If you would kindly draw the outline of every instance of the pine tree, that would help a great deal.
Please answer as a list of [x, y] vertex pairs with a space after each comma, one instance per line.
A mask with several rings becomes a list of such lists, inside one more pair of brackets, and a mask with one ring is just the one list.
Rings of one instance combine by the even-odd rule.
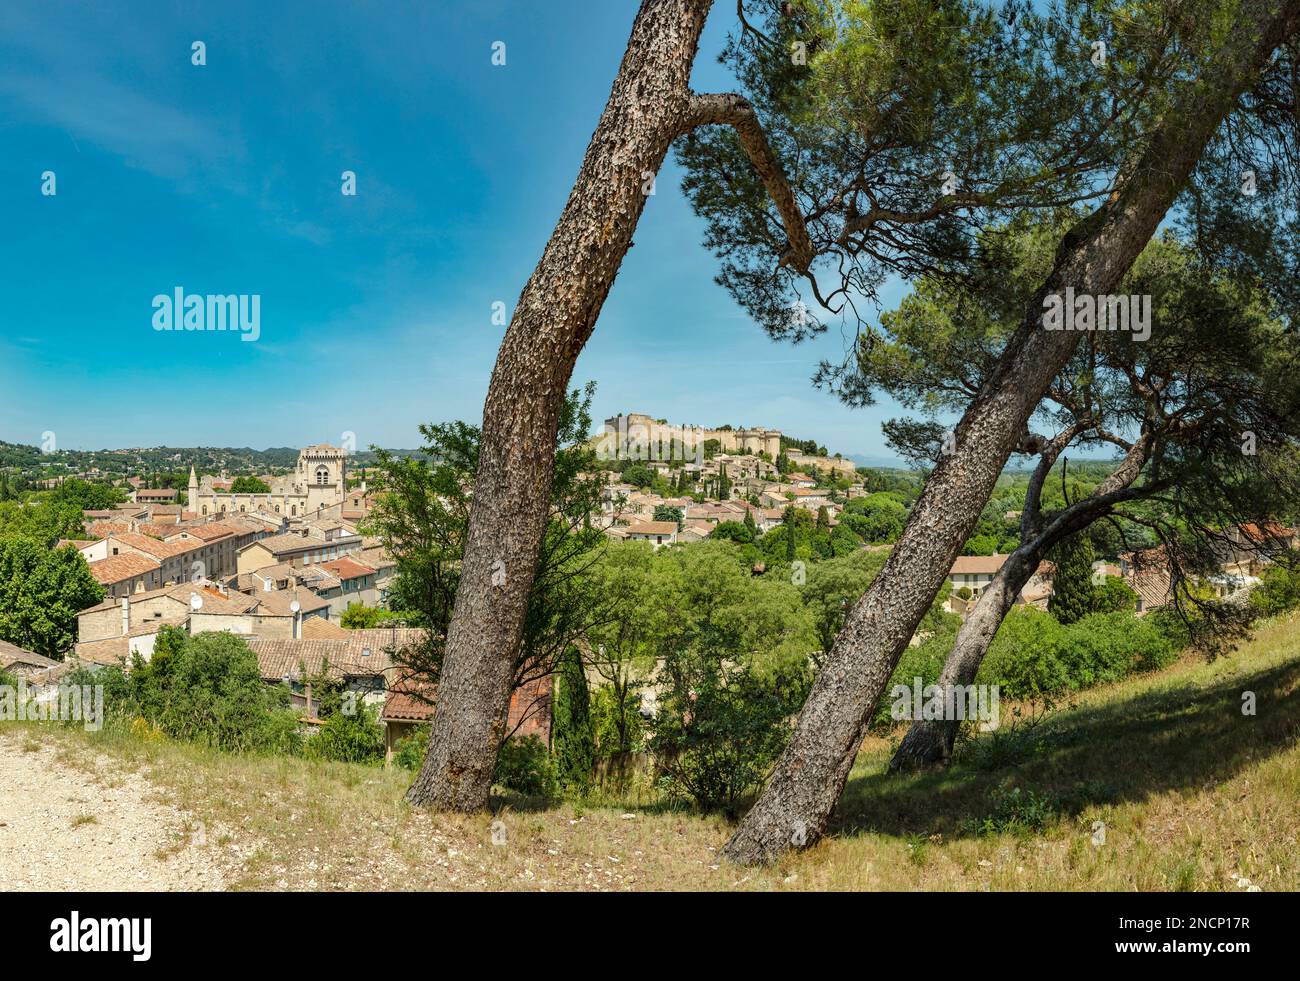
[[795, 558], [795, 515], [793, 506], [788, 506], [785, 511], [783, 517], [783, 523], [786, 534], [786, 555], [787, 561], [793, 562]]
[[590, 695], [580, 653], [571, 646], [562, 657], [552, 716], [553, 748], [558, 779], [565, 790], [580, 791], [585, 789], [591, 782], [595, 759], [594, 732], [590, 716]]
[[743, 523], [755, 540], [758, 536], [758, 533], [752, 509], [747, 508], [745, 514]]
[[1093, 611], [1095, 606], [1095, 589], [1092, 582], [1092, 564], [1095, 560], [1095, 554], [1092, 544], [1086, 536], [1075, 535], [1060, 544], [1054, 553], [1055, 571], [1053, 577], [1053, 593], [1049, 600], [1048, 609], [1061, 624], [1072, 624]]

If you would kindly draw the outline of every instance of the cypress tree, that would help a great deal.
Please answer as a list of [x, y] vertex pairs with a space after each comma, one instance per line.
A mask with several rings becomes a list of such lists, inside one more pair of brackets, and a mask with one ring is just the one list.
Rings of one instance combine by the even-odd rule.
[[590, 716], [590, 695], [580, 655], [575, 647], [570, 647], [562, 657], [552, 716], [553, 746], [557, 775], [562, 786], [569, 791], [583, 791], [591, 782], [595, 759], [594, 732]]
[[1095, 560], [1095, 552], [1089, 539], [1082, 535], [1074, 535], [1057, 546], [1053, 558], [1056, 566], [1053, 576], [1053, 595], [1049, 598], [1048, 609], [1061, 624], [1072, 624], [1093, 611], [1095, 607], [1095, 588], [1092, 582], [1092, 564]]

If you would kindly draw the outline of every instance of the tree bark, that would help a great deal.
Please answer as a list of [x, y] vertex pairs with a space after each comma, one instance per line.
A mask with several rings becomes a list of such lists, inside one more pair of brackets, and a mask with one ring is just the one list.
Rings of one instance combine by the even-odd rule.
[[523, 290], [501, 346], [485, 403], [480, 456], [460, 581], [446, 643], [428, 753], [407, 797], [415, 805], [470, 812], [487, 807], [495, 758], [508, 710], [512, 680], [541, 539], [548, 519], [559, 413], [575, 361], [592, 331], [646, 203], [646, 186], [658, 171], [674, 138], [696, 125], [732, 124], [787, 224], [790, 264], [802, 272], [812, 260], [812, 246], [790, 189], [747, 100], [735, 95], [695, 95], [689, 88], [691, 69], [711, 0], [643, 0], [622, 63], [563, 212], [535, 270]]
[[806, 847], [821, 837], [855, 760], [865, 726], [901, 654], [942, 583], [1036, 405], [1077, 344], [1077, 332], [1042, 330], [1043, 297], [1072, 285], [1078, 293], [1108, 294], [1120, 281], [1180, 192], [1209, 139], [1281, 41], [1296, 30], [1300, 0], [1247, 0], [1239, 22], [1199, 80], [1187, 82], [1114, 197], [1064, 236], [1052, 273], [1029, 304], [1023, 324], [956, 429], [956, 451], [943, 459], [927, 482], [898, 543], [879, 576], [850, 612], [799, 716], [794, 733], [760, 797], [722, 851], [730, 860], [744, 864], [770, 863], [788, 849]]

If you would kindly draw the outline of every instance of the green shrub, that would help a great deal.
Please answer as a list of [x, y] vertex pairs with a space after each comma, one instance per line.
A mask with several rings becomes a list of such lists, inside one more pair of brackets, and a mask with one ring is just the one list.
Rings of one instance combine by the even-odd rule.
[[660, 710], [652, 724], [651, 747], [664, 774], [666, 789], [672, 797], [690, 800], [704, 810], [723, 809], [734, 815], [740, 802], [759, 788], [789, 739], [792, 715], [797, 712], [808, 689], [807, 668], [791, 662], [761, 673], [748, 665], [725, 665], [705, 657], [690, 658], [690, 675], [679, 674], [660, 702]]
[[1102, 585], [1095, 589], [1093, 595], [1093, 612], [1100, 613], [1126, 612], [1131, 613], [1136, 612], [1137, 593], [1120, 578], [1108, 576]]
[[429, 744], [430, 736], [430, 726], [422, 725], [415, 728], [395, 743], [393, 760], [394, 764], [405, 769], [414, 771], [419, 769], [422, 763]]
[[130, 721], [140, 717], [170, 738], [198, 742], [220, 750], [289, 753], [300, 751], [302, 742], [297, 714], [289, 707], [288, 691], [263, 683], [256, 657], [241, 639], [229, 633], [200, 633], [192, 638], [176, 627], [161, 628], [150, 662], [137, 657], [129, 674], [118, 668], [75, 672], [69, 679], [70, 683], [104, 685], [106, 714]]
[[1251, 606], [1259, 615], [1266, 616], [1276, 615], [1300, 606], [1300, 569], [1293, 569], [1279, 564], [1266, 569], [1262, 576], [1260, 585], [1254, 589], [1250, 597]]
[[341, 762], [375, 764], [382, 762], [384, 755], [383, 731], [374, 708], [360, 698], [353, 703], [329, 714], [317, 733], [306, 742], [307, 754], [314, 758]]
[[606, 683], [593, 692], [590, 706], [592, 725], [596, 741], [596, 752], [599, 757], [607, 757], [622, 753], [639, 752], [644, 748], [645, 724], [640, 714], [640, 694], [634, 690], [629, 690], [621, 700], [614, 685]]
[[891, 693], [898, 684], [913, 689], [916, 678], [920, 678], [922, 687], [936, 683], [953, 645], [960, 621], [955, 615], [950, 623], [944, 623], [938, 630], [915, 647], [909, 647], [904, 650], [885, 690], [885, 696], [879, 700], [873, 718], [873, 725], [887, 727], [896, 723], [890, 712], [894, 700]]
[[493, 784], [530, 796], [552, 797], [557, 793], [558, 783], [551, 758], [546, 746], [535, 734], [525, 737], [512, 737], [503, 744], [498, 753], [493, 776]]
[[977, 677], [978, 683], [999, 685], [1003, 697], [1020, 700], [1039, 700], [1061, 693], [1070, 687], [1070, 675], [1059, 654], [1063, 638], [1061, 625], [1049, 614], [1032, 607], [1018, 607], [1012, 609], [1004, 620], [988, 651]]
[[1081, 618], [1062, 630], [1058, 656], [1067, 671], [1069, 687], [1075, 689], [1116, 681], [1130, 672], [1135, 667], [1136, 655], [1131, 633], [1137, 622], [1133, 615], [1122, 613], [1093, 613]]

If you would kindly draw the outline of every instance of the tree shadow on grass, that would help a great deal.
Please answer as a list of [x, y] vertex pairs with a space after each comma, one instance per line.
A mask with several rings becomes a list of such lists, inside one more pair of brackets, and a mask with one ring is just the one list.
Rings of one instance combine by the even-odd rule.
[[[1294, 746], [1300, 739], [1300, 660], [1204, 686], [1189, 684], [1152, 689], [1130, 697], [1060, 712], [1035, 726], [982, 735], [964, 745], [950, 769], [894, 776], [879, 772], [851, 776], [830, 828], [839, 835], [872, 832], [903, 836], [941, 834], [946, 838], [976, 836], [986, 819], [1016, 821], [1015, 813], [998, 815], [997, 795], [1017, 786], [1056, 817], [1073, 817], [1088, 806], [1140, 801], [1170, 790], [1194, 790], [1228, 781], [1244, 768]], [[1243, 691], [1255, 692], [1256, 716], [1243, 715]]]

